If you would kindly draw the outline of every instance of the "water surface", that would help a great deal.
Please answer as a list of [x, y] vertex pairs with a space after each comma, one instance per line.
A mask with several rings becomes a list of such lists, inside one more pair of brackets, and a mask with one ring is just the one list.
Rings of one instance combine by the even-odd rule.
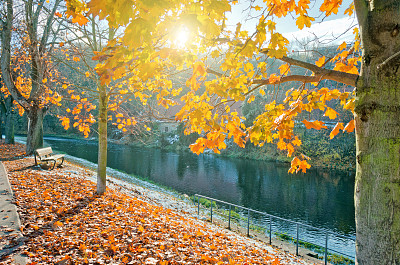
[[[241, 159], [226, 158], [208, 154], [197, 155], [190, 153], [177, 153], [150, 148], [136, 147], [114, 144], [108, 144], [108, 166], [125, 172], [147, 178], [157, 183], [171, 188], [179, 192], [191, 195], [197, 193], [279, 216], [304, 223], [333, 232], [351, 236], [355, 236], [354, 205], [353, 193], [354, 187], [354, 172], [347, 172], [332, 170], [309, 169], [306, 174], [287, 174], [289, 164]], [[50, 137], [46, 137], [45, 141], [56, 150], [62, 151], [70, 155], [88, 160], [97, 163], [97, 142], [90, 140], [78, 140]]]

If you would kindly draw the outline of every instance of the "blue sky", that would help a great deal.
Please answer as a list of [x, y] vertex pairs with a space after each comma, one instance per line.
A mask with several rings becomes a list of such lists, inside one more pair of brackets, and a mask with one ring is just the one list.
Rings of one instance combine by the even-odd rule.
[[[351, 0], [343, 0], [343, 4], [339, 10], [338, 15], [333, 15], [326, 17], [318, 10], [323, 0], [311, 0], [310, 5], [311, 9], [309, 15], [315, 18], [312, 28], [305, 28], [300, 31], [295, 24], [296, 21], [289, 14], [286, 18], [274, 19], [277, 24], [277, 31], [284, 34], [288, 39], [294, 36], [299, 39], [308, 38], [314, 34], [319, 37], [323, 37], [329, 39], [333, 39], [339, 36], [339, 39], [335, 42], [341, 42], [344, 40], [349, 40], [353, 39], [352, 30], [348, 30], [348, 28], [357, 24], [354, 13], [351, 18], [347, 15], [344, 15], [344, 12], [353, 1]], [[233, 6], [232, 11], [228, 17], [228, 25], [234, 26], [238, 22], [242, 23], [242, 29], [245, 29], [252, 33], [258, 20], [259, 19], [248, 19], [249, 15], [249, 10], [247, 8], [249, 4], [249, 0], [240, 0], [238, 5]], [[266, 5], [260, 0], [256, 0], [256, 3], [260, 1], [259, 6], [263, 7]], [[341, 35], [341, 34], [347, 30], [345, 34]]]

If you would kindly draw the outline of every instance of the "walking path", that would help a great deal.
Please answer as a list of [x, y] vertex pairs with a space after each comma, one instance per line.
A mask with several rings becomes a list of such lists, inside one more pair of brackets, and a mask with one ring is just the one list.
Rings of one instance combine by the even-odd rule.
[[20, 231], [20, 221], [16, 206], [13, 202], [13, 194], [7, 175], [5, 168], [0, 160], [0, 262], [4, 256], [8, 255], [11, 253], [10, 257], [14, 259], [13, 264], [26, 264], [26, 258], [19, 253], [14, 253], [13, 252], [17, 250], [23, 243], [23, 237]]

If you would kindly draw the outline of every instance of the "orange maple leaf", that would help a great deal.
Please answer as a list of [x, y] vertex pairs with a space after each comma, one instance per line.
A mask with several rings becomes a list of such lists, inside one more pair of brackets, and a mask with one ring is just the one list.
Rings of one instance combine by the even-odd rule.
[[310, 122], [306, 120], [301, 121], [304, 123], [307, 129], [313, 129], [319, 130], [322, 128], [328, 129], [327, 128], [324, 124], [324, 122], [320, 121], [316, 121]]
[[275, 74], [273, 74], [269, 76], [269, 80], [268, 78], [270, 84], [272, 84], [279, 83], [280, 79], [280, 77]]
[[319, 58], [315, 63], [318, 67], [321, 67], [325, 64], [326, 58], [324, 55], [323, 57]]
[[302, 170], [303, 173], [306, 173], [306, 170], [312, 166], [308, 164], [306, 160], [302, 160], [299, 164], [299, 168], [297, 169], [297, 173], [300, 170]]
[[354, 130], [355, 126], [355, 121], [354, 119], [352, 120], [345, 126], [343, 130], [350, 133], [351, 132]]
[[330, 135], [330, 139], [332, 139], [340, 132], [340, 128], [342, 131], [344, 127], [343, 128], [343, 123], [338, 122], [334, 128], [331, 132]]

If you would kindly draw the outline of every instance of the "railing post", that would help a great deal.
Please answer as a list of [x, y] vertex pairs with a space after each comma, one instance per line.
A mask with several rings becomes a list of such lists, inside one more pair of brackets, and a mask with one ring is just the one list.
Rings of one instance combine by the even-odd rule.
[[211, 217], [211, 224], [213, 220], [212, 221], [213, 215], [213, 201], [211, 200], [210, 199], [211, 203], [211, 211], [210, 209]]
[[328, 255], [327, 257], [328, 253], [328, 233], [326, 233], [325, 248], [325, 265], [327, 265], [328, 261]]
[[250, 237], [249, 231], [250, 229], [250, 211], [248, 208], [248, 216], [247, 231], [247, 236]]
[[231, 228], [231, 205], [229, 205], [229, 211], [228, 226], [229, 231]]
[[270, 224], [269, 231], [269, 244], [272, 245], [272, 216], [269, 216], [270, 223], [269, 221]]
[[199, 217], [200, 211], [200, 198], [198, 194], [197, 197], [197, 203], [198, 205], [197, 206], [198, 210], [197, 208], [198, 212], [198, 218], [201, 218]]
[[299, 240], [299, 225], [297, 222], [296, 227], [296, 231], [297, 229], [296, 234], [296, 256], [300, 255], [298, 254]]

